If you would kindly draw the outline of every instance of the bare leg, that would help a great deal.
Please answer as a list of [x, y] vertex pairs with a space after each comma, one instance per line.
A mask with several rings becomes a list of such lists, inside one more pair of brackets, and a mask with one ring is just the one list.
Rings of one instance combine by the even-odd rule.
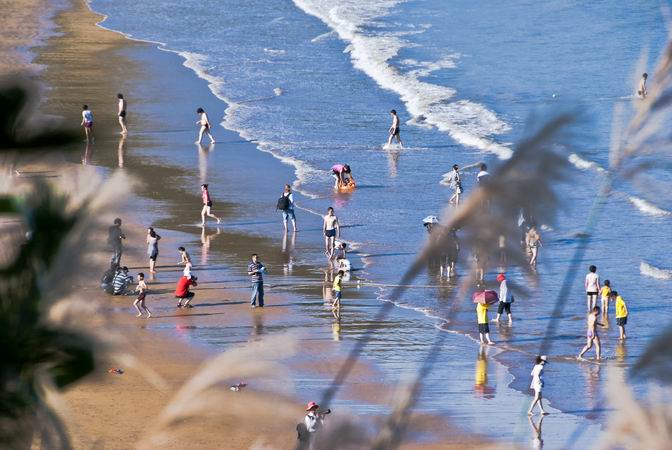
[[150, 271], [151, 273], [155, 273], [155, 263], [156, 263], [154, 259], [150, 259]]
[[200, 130], [199, 131], [199, 135], [197, 141], [194, 143], [201, 144], [204, 132], [205, 132], [206, 128], [205, 126], [201, 126]]
[[293, 232], [296, 233], [298, 230], [297, 226], [296, 219], [292, 219]]
[[481, 344], [484, 344], [485, 342], [483, 333], [479, 333], [479, 336]]
[[201, 215], [202, 219], [201, 225], [205, 225], [205, 215], [207, 211], [207, 207], [205, 204], [202, 209]]
[[490, 345], [495, 345], [495, 342], [490, 339], [489, 333], [487, 333], [485, 334], [487, 342]]
[[121, 132], [122, 135], [126, 135], [127, 133], [127, 128], [125, 124], [125, 118], [121, 117], [118, 118], [122, 131]]
[[218, 224], [221, 223], [221, 219], [217, 216], [215, 215], [211, 212], [211, 208], [206, 206], [206, 210], [207, 216], [212, 218], [216, 219], [216, 220]]
[[392, 142], [394, 135], [390, 134], [388, 139], [387, 144], [388, 146], [392, 144]]
[[583, 358], [583, 356], [586, 352], [592, 348], [593, 344], [593, 338], [588, 338], [587, 343], [584, 347], [580, 353], [578, 357], [579, 359]]
[[211, 144], [217, 143], [216, 142], [214, 138], [209, 129], [207, 129], [206, 132], [210, 140]]
[[601, 359], [601, 344], [599, 336], [595, 336], [594, 341], [595, 339], [596, 355], [596, 359], [599, 360]]
[[136, 299], [133, 304], [138, 313], [136, 317], [142, 317], [142, 312], [139, 306], [137, 305], [139, 304], [141, 300], [140, 299]]
[[402, 147], [403, 147], [403, 145], [402, 141], [400, 137], [400, 134], [398, 134], [397, 137], [398, 144]]
[[145, 299], [144, 298], [141, 302], [141, 306], [147, 313], [147, 318], [150, 318], [152, 316], [151, 312], [147, 307], [145, 303]]

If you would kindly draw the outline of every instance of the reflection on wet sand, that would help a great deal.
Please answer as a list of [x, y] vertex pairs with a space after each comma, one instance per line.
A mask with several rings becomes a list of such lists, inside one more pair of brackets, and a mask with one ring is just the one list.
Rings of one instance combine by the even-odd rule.
[[85, 147], [85, 151], [82, 160], [82, 165], [90, 165], [91, 163], [92, 152], [92, 148], [91, 144], [87, 141]]
[[199, 168], [200, 184], [207, 183], [208, 167], [208, 162], [209, 156], [211, 151], [214, 151], [214, 144], [205, 145], [201, 144], [198, 144]]
[[479, 349], [475, 369], [475, 379], [474, 390], [475, 394], [483, 396], [485, 398], [494, 398], [495, 389], [488, 386], [488, 372], [487, 349], [483, 346]]
[[542, 432], [542, 425], [543, 421], [546, 416], [540, 415], [537, 423], [535, 424], [533, 416], [528, 416], [528, 421], [532, 429], [532, 433], [531, 448], [536, 450], [537, 449], [542, 449], [544, 444], [543, 445]]
[[292, 233], [290, 238], [288, 238], [288, 233], [283, 233], [282, 250], [282, 255], [283, 271], [285, 276], [291, 275], [293, 271], [293, 256], [295, 245], [296, 237], [296, 233]]
[[212, 239], [221, 234], [221, 231], [218, 227], [214, 233], [206, 234], [206, 228], [201, 226], [201, 241], [202, 245], [201, 256], [201, 265], [207, 265], [208, 261], [210, 247]]
[[118, 146], [118, 167], [123, 169], [124, 165], [124, 160], [125, 146], [126, 136], [122, 135], [119, 141]]
[[398, 169], [399, 159], [401, 153], [401, 149], [395, 146], [386, 146], [386, 150], [388, 161], [388, 166], [389, 170], [390, 178], [396, 178]]

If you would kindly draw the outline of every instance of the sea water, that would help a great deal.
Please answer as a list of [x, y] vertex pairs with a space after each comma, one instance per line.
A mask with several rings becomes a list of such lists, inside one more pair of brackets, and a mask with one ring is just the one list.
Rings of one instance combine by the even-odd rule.
[[[637, 63], [644, 49], [656, 56], [665, 44], [665, 26], [659, 10], [625, 2], [601, 1], [587, 3], [512, 1], [295, 0], [233, 1], [229, 0], [169, 1], [93, 0], [92, 8], [109, 16], [103, 25], [139, 39], [154, 41], [186, 57], [186, 65], [208, 80], [214, 93], [227, 103], [222, 114], [210, 111], [211, 120], [237, 132], [294, 169], [301, 214], [321, 213], [331, 204], [344, 225], [343, 237], [357, 247], [362, 280], [381, 285], [395, 285], [426, 237], [421, 218], [441, 212], [452, 192], [440, 182], [453, 164], [466, 166], [485, 161], [494, 169], [509, 157], [530, 116], [574, 105], [583, 115], [578, 125], [579, 147], [569, 159], [575, 169], [559, 190], [564, 207], [555, 224], [543, 230], [538, 287], [514, 303], [514, 326], [492, 326], [494, 339], [508, 341], [504, 348], [481, 351], [474, 340], [475, 314], [471, 302], [452, 298], [455, 286], [438, 280], [435, 273], [423, 274], [396, 305], [412, 313], [410, 320], [364, 351], [392, 373], [414, 373], [438, 333], [450, 333], [449, 344], [426, 379], [418, 410], [448, 415], [460, 425], [499, 437], [527, 428], [521, 415], [527, 405], [531, 362], [542, 341], [556, 297], [589, 216], [609, 162], [608, 148], [615, 106], [631, 114]], [[630, 312], [628, 345], [618, 345], [612, 307], [611, 328], [605, 333], [604, 353], [612, 361], [631, 366], [649, 342], [672, 317], [664, 295], [670, 286], [669, 236], [672, 201], [638, 191], [621, 179], [614, 182], [615, 192], [604, 206], [569, 297], [551, 354], [545, 394], [562, 413], [544, 421], [546, 445], [565, 448], [576, 430], [588, 441], [599, 436], [607, 405], [603, 390], [607, 376], [606, 366], [570, 362], [585, 342], [583, 275], [590, 263], [625, 296]], [[359, 186], [353, 194], [335, 195], [329, 169], [335, 163], [350, 163]], [[404, 148], [385, 147], [392, 108], [399, 112]], [[462, 173], [467, 195], [475, 186], [475, 169]], [[381, 304], [389, 300], [390, 286], [379, 286], [376, 297]], [[526, 284], [519, 269], [510, 272], [511, 283]], [[318, 254], [302, 256], [324, 267], [324, 258]], [[661, 181], [669, 181], [669, 175], [657, 174]], [[644, 68], [652, 73], [652, 59]]]

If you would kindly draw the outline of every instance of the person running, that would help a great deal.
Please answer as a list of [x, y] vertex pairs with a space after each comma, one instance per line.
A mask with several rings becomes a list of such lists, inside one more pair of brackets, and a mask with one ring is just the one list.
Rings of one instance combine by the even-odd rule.
[[514, 300], [513, 296], [508, 288], [507, 281], [504, 273], [499, 273], [496, 279], [500, 283], [499, 292], [499, 303], [498, 308], [497, 315], [493, 322], [499, 322], [500, 317], [505, 310], [507, 312], [509, 325], [513, 324], [512, 323], [511, 304]]
[[334, 299], [332, 307], [333, 310], [340, 312], [341, 301], [342, 295], [342, 283], [345, 273], [343, 270], [339, 270], [337, 275], [334, 279], [333, 286], [332, 284], [332, 289], [334, 293]]
[[487, 313], [488, 313], [489, 305], [480, 303], [478, 303], [476, 308], [478, 323], [479, 336], [481, 344], [487, 343], [489, 345], [495, 345], [495, 342], [491, 341], [489, 334], [489, 329]]
[[147, 253], [149, 257], [149, 269], [150, 273], [156, 273], [155, 266], [156, 262], [159, 252], [158, 246], [158, 242], [161, 238], [161, 236], [157, 234], [153, 228], [149, 227], [147, 231], [146, 241], [148, 246]]
[[479, 186], [483, 186], [488, 182], [490, 175], [488, 171], [487, 170], [487, 166], [485, 163], [481, 163], [483, 164], [480, 164], [480, 169], [477, 175], [477, 182]]
[[591, 311], [588, 317], [588, 325], [586, 337], [587, 337], [587, 343], [584, 347], [580, 353], [578, 357], [579, 360], [583, 359], [583, 355], [590, 349], [595, 345], [596, 349], [596, 360], [601, 360], [601, 343], [599, 335], [597, 331], [597, 326], [604, 327], [604, 325], [596, 320], [600, 311], [599, 307], [595, 306]]
[[646, 82], [648, 78], [648, 74], [647, 73], [643, 73], [637, 90], [637, 96], [642, 99], [644, 99], [647, 97], [648, 93], [646, 86]]
[[325, 254], [331, 259], [333, 255], [333, 252], [335, 240], [340, 238], [340, 225], [337, 217], [335, 216], [333, 207], [329, 207], [327, 210], [327, 214], [323, 218], [323, 231], [325, 238]]
[[184, 247], [181, 246], [177, 248], [180, 255], [181, 260], [178, 263], [178, 265], [184, 265], [191, 264], [192, 262], [189, 254]]
[[123, 242], [126, 238], [125, 234], [121, 231], [122, 219], [120, 218], [115, 218], [112, 226], [109, 227], [108, 232], [108, 244], [112, 247], [113, 253], [111, 261], [113, 265], [118, 266], [120, 265], [123, 251]]
[[403, 147], [402, 141], [400, 137], [400, 121], [398, 116], [396, 110], [393, 109], [389, 112], [392, 117], [392, 123], [389, 129], [389, 136], [387, 144], [388, 146], [392, 144], [393, 139], [396, 138], [399, 145]]
[[[177, 308], [193, 308], [191, 302], [195, 295], [195, 293], [190, 291], [190, 286], [197, 287], [197, 277], [193, 276], [188, 277], [183, 275], [178, 281], [175, 292], [175, 297], [178, 299]], [[183, 300], [186, 302], [183, 304]]]
[[589, 267], [589, 271], [585, 278], [584, 286], [586, 291], [587, 299], [587, 310], [590, 311], [596, 306], [597, 300], [598, 295], [600, 290], [600, 283], [599, 276], [597, 273], [597, 268], [594, 264]]
[[351, 183], [354, 184], [355, 182], [350, 166], [346, 164], [336, 164], [331, 168], [333, 177], [335, 178], [335, 182], [334, 189], [338, 189], [348, 187]]
[[86, 139], [85, 142], [95, 142], [95, 137], [93, 131], [93, 122], [94, 124], [93, 114], [88, 105], [83, 105], [82, 117], [82, 121], [80, 125], [84, 127]]
[[530, 257], [529, 263], [533, 270], [536, 270], [537, 263], [539, 251], [539, 249], [542, 245], [541, 238], [536, 226], [537, 225], [532, 225], [526, 234], [526, 243]]
[[202, 219], [201, 226], [204, 226], [206, 222], [206, 216], [216, 219], [218, 225], [221, 223], [221, 219], [212, 213], [212, 206], [213, 204], [208, 187], [208, 184], [202, 184], [201, 186], [203, 209], [202, 207], [201, 215]]
[[207, 114], [203, 108], [199, 107], [197, 110], [197, 112], [200, 116], [199, 120], [195, 124], [200, 125], [200, 129], [198, 139], [195, 143], [197, 144], [201, 144], [204, 134], [207, 134], [210, 140], [211, 144], [213, 144], [216, 142], [211, 132], [211, 125]]
[[286, 184], [283, 192], [278, 202], [278, 207], [282, 212], [283, 218], [283, 222], [285, 233], [289, 232], [288, 231], [288, 222], [291, 217], [293, 232], [295, 233], [298, 231], [296, 223], [294, 198], [292, 192], [290, 184]]
[[140, 272], [137, 276], [138, 284], [136, 290], [139, 294], [133, 304], [138, 312], [137, 317], [142, 317], [143, 313], [143, 309], [147, 314], [147, 318], [151, 318], [151, 312], [147, 307], [145, 303], [146, 295], [148, 288], [144, 280], [144, 274]]
[[601, 303], [601, 309], [604, 317], [607, 318], [608, 316], [609, 301], [611, 300], [611, 293], [610, 280], [605, 280], [602, 287], [600, 291]]
[[122, 93], [117, 93], [118, 103], [118, 120], [121, 127], [121, 134], [125, 136], [127, 133], [126, 119], [127, 111], [126, 113], [127, 104]]
[[619, 295], [617, 291], [612, 291], [610, 295], [612, 299], [615, 299], [616, 317], [616, 321], [619, 328], [620, 336], [621, 341], [626, 339], [625, 326], [627, 323], [628, 314], [628, 310], [624, 300], [621, 295]]
[[448, 180], [450, 188], [454, 190], [454, 193], [451, 197], [449, 201], [450, 204], [454, 204], [455, 206], [459, 206], [459, 202], [460, 196], [463, 192], [459, 170], [458, 164], [452, 166], [452, 170], [448, 176]]
[[263, 275], [266, 269], [264, 265], [258, 260], [258, 254], [251, 254], [251, 261], [248, 266], [248, 275], [251, 276], [252, 289], [251, 302], [251, 308], [257, 308], [257, 298], [258, 300], [258, 306], [262, 308], [264, 307], [264, 298]]
[[542, 402], [542, 390], [544, 386], [543, 375], [543, 371], [548, 358], [544, 355], [540, 356], [536, 356], [535, 365], [531, 372], [532, 380], [530, 387], [535, 392], [534, 399], [528, 410], [528, 414], [529, 416], [533, 415], [533, 409], [538, 403], [541, 415], [548, 415], [549, 413], [544, 410]]

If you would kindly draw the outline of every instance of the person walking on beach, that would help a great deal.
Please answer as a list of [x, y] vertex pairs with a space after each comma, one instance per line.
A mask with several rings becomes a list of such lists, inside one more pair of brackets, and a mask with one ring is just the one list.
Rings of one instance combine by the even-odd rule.
[[334, 299], [332, 309], [336, 314], [340, 313], [341, 300], [342, 296], [342, 283], [345, 273], [343, 270], [339, 270], [337, 275], [334, 279], [333, 286], [332, 284], [332, 289], [334, 293]]
[[118, 120], [121, 127], [121, 132], [120, 134], [124, 136], [127, 135], [126, 117], [127, 113], [126, 114], [127, 104], [122, 93], [117, 93], [118, 103]]
[[644, 99], [647, 97], [648, 93], [646, 86], [646, 82], [648, 78], [648, 74], [647, 73], [643, 73], [637, 90], [637, 96], [642, 99]]
[[85, 142], [95, 142], [95, 137], [93, 131], [93, 122], [94, 124], [93, 114], [88, 105], [83, 105], [82, 117], [82, 121], [80, 125], [84, 127], [85, 134], [86, 138]]
[[113, 255], [111, 260], [113, 265], [119, 266], [121, 262], [121, 259], [123, 251], [123, 242], [126, 238], [125, 234], [121, 231], [122, 218], [115, 218], [112, 226], [109, 227], [108, 232], [108, 244], [111, 245], [113, 251]]
[[532, 224], [526, 234], [526, 243], [528, 250], [530, 258], [529, 264], [533, 270], [536, 270], [537, 263], [538, 257], [539, 249], [542, 245], [541, 238], [536, 226], [537, 225]]
[[202, 209], [201, 214], [202, 219], [201, 226], [204, 226], [206, 222], [206, 216], [216, 219], [218, 225], [221, 223], [221, 219], [212, 213], [212, 208], [213, 204], [208, 187], [208, 184], [201, 184], [202, 201], [203, 205]]
[[616, 317], [616, 321], [619, 328], [620, 336], [621, 341], [626, 339], [625, 326], [627, 323], [628, 314], [628, 310], [624, 300], [620, 294], [616, 291], [612, 291], [610, 295], [612, 299], [615, 299]]
[[513, 296], [508, 288], [507, 281], [504, 273], [499, 273], [496, 279], [500, 283], [499, 294], [499, 303], [498, 308], [497, 315], [495, 319], [492, 320], [495, 322], [499, 322], [500, 317], [505, 310], [507, 312], [509, 325], [513, 324], [512, 323], [511, 304], [514, 300]]
[[491, 341], [489, 334], [489, 330], [488, 319], [487, 314], [489, 309], [489, 305], [480, 303], [477, 303], [477, 308], [476, 308], [478, 324], [479, 336], [481, 344], [487, 343], [489, 345], [495, 345], [495, 342]]
[[133, 304], [138, 312], [137, 317], [142, 317], [143, 313], [143, 309], [147, 314], [147, 318], [151, 318], [151, 312], [146, 306], [145, 301], [148, 288], [144, 280], [144, 274], [142, 273], [137, 274], [138, 284], [136, 290], [139, 294]]
[[203, 108], [199, 107], [196, 113], [200, 115], [200, 117], [196, 124], [200, 125], [200, 129], [198, 139], [195, 143], [197, 144], [201, 144], [204, 134], [207, 134], [210, 140], [211, 144], [213, 144], [216, 142], [211, 132], [211, 125], [207, 114]]
[[161, 238], [161, 236], [157, 234], [153, 228], [149, 227], [147, 231], [147, 235], [146, 240], [148, 246], [147, 253], [149, 257], [149, 270], [152, 274], [156, 273], [155, 266], [156, 262], [159, 252], [158, 246], [158, 242]]
[[448, 180], [450, 188], [454, 190], [454, 193], [451, 197], [449, 201], [450, 204], [454, 204], [456, 207], [459, 206], [459, 202], [460, 196], [463, 192], [459, 170], [458, 164], [452, 166], [452, 170], [448, 176]]
[[391, 145], [394, 138], [396, 138], [399, 145], [403, 147], [402, 141], [400, 137], [400, 121], [398, 116], [396, 110], [392, 109], [390, 112], [392, 119], [392, 123], [389, 129], [389, 136], [387, 144], [389, 146]]
[[597, 331], [597, 326], [604, 327], [604, 325], [597, 320], [600, 310], [596, 305], [588, 316], [588, 324], [586, 338], [587, 336], [587, 343], [579, 354], [578, 359], [581, 360], [584, 354], [595, 345], [596, 351], [596, 360], [601, 360], [601, 343], [599, 335]]
[[602, 287], [600, 291], [601, 303], [601, 307], [602, 313], [605, 319], [609, 318], [608, 317], [608, 313], [609, 303], [612, 299], [611, 294], [610, 280], [605, 280]]
[[262, 308], [264, 307], [264, 298], [263, 275], [266, 269], [264, 265], [258, 260], [258, 254], [251, 254], [251, 261], [248, 266], [248, 275], [251, 276], [252, 289], [251, 302], [251, 308], [257, 308], [257, 298], [258, 300], [258, 306]]
[[[182, 276], [178, 281], [175, 292], [175, 297], [178, 299], [177, 308], [193, 308], [191, 302], [195, 295], [195, 293], [190, 291], [190, 286], [197, 287], [197, 277], [193, 276]], [[185, 302], [183, 305], [183, 299]]]
[[528, 410], [528, 414], [529, 416], [533, 415], [533, 409], [538, 403], [541, 415], [548, 415], [549, 413], [544, 410], [542, 402], [542, 390], [544, 386], [543, 375], [543, 371], [547, 361], [547, 357], [544, 355], [540, 356], [536, 356], [535, 365], [531, 373], [532, 379], [530, 387], [535, 392], [534, 399]]
[[585, 278], [584, 286], [586, 291], [587, 299], [587, 310], [590, 311], [596, 306], [597, 300], [598, 295], [600, 290], [600, 283], [599, 276], [597, 273], [597, 268], [594, 264], [589, 267], [589, 271]]
[[336, 239], [340, 239], [340, 225], [337, 217], [335, 216], [333, 207], [329, 207], [327, 210], [327, 214], [323, 218], [323, 231], [325, 238], [325, 253], [330, 260], [333, 255], [334, 243]]
[[278, 201], [277, 205], [277, 209], [282, 211], [283, 218], [283, 222], [285, 233], [289, 232], [288, 231], [288, 222], [291, 217], [293, 231], [294, 233], [298, 232], [296, 223], [294, 198], [289, 184], [285, 184], [284, 191]]

